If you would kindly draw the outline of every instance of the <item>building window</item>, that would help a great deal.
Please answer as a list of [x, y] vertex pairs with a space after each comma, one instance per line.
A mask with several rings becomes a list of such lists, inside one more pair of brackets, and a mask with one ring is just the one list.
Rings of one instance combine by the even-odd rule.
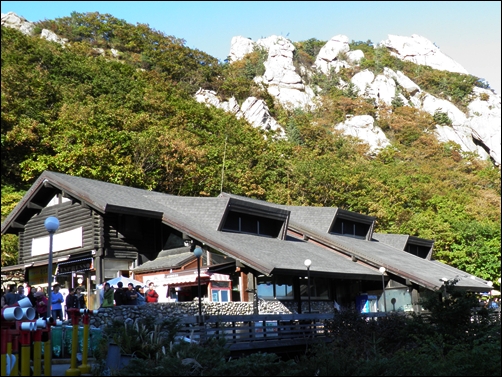
[[416, 245], [408, 243], [405, 248], [405, 251], [409, 253], [424, 259], [426, 259], [429, 253], [431, 248], [429, 247]]
[[216, 289], [212, 289], [211, 292], [211, 301], [214, 302], [229, 302], [229, 290]]
[[229, 282], [219, 281], [213, 281], [211, 284], [211, 301], [216, 302], [226, 302], [230, 301], [230, 289]]
[[232, 211], [230, 211], [227, 215], [225, 222], [222, 229], [223, 231], [227, 231], [252, 234], [269, 237], [277, 238], [279, 235], [283, 225], [283, 221], [263, 217]]
[[[311, 299], [329, 299], [329, 280], [324, 278], [315, 277], [311, 277], [310, 289], [310, 293]], [[309, 286], [307, 277], [300, 280], [300, 291], [302, 300], [308, 300], [308, 286]]]
[[286, 300], [294, 298], [293, 292], [292, 279], [290, 278], [258, 277], [258, 290], [257, 288], [258, 297], [266, 299], [279, 299]]
[[346, 219], [337, 217], [334, 224], [330, 230], [330, 233], [353, 236], [360, 238], [365, 238], [370, 230], [370, 224], [361, 223]]

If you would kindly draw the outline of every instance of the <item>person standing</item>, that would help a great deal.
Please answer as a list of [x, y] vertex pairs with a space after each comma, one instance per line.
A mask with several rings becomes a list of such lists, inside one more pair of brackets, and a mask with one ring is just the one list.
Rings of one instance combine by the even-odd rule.
[[117, 289], [116, 289], [114, 294], [115, 304], [117, 306], [126, 305], [127, 303], [126, 299], [127, 299], [125, 292], [125, 291], [123, 288], [123, 284], [122, 282], [118, 282], [117, 285]]
[[53, 290], [51, 294], [51, 310], [52, 316], [55, 321], [58, 319], [62, 321], [63, 319], [62, 302], [63, 304], [64, 300], [62, 293], [60, 291], [60, 286], [59, 284], [55, 284], [53, 288]]
[[27, 296], [29, 299], [32, 305], [32, 307], [36, 307], [36, 300], [34, 296], [34, 294], [36, 291], [37, 290], [28, 285], [26, 287], [27, 292]]
[[13, 284], [12, 284], [8, 286], [8, 291], [5, 296], [5, 305], [8, 306], [15, 304], [17, 301], [17, 294], [15, 290], [16, 288], [17, 287]]
[[75, 293], [75, 289], [73, 288], [69, 288], [68, 294], [65, 299], [65, 312], [66, 320], [69, 320], [68, 309], [72, 307], [73, 307], [73, 302]]
[[145, 305], [146, 303], [146, 301], [144, 293], [144, 289], [142, 286], [138, 285], [135, 288], [135, 289], [137, 296], [137, 304], [138, 306]]
[[134, 286], [132, 283], [128, 283], [128, 288], [126, 292], [127, 299], [126, 304], [129, 305], [136, 305], [138, 304], [137, 299], [138, 295], [135, 289], [134, 290]]
[[106, 282], [105, 280], [102, 284], [102, 288], [99, 291], [100, 306], [102, 306], [104, 301], [105, 286]]
[[82, 293], [82, 287], [79, 286], [75, 288], [75, 293], [72, 307], [78, 309], [84, 309], [86, 308], [86, 304], [85, 297]]
[[103, 300], [101, 306], [101, 307], [106, 308], [113, 307], [114, 305], [114, 289], [110, 287], [110, 285], [107, 281], [104, 285], [104, 289]]
[[38, 291], [34, 293], [34, 296], [36, 300], [36, 304], [35, 309], [36, 307], [37, 318], [47, 318], [48, 299], [43, 290], [42, 291]]
[[23, 285], [19, 285], [18, 288], [18, 292], [17, 290], [18, 297], [17, 301], [18, 301], [26, 297], [25, 291], [25, 287]]
[[154, 282], [150, 282], [149, 284], [149, 288], [146, 294], [146, 302], [149, 303], [154, 303], [158, 302], [159, 295], [158, 294], [155, 290], [154, 287]]

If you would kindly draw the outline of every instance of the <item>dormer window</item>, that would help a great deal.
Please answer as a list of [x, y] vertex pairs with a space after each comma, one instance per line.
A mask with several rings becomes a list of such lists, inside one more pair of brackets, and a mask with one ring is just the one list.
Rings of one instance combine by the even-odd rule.
[[287, 228], [287, 221], [289, 217], [289, 211], [254, 203], [239, 200], [232, 198], [229, 202], [225, 215], [223, 217], [219, 230], [223, 231], [249, 234], [282, 239]]
[[225, 222], [222, 229], [224, 231], [230, 231], [242, 233], [254, 234], [262, 236], [266, 236], [276, 238], [278, 238], [284, 222], [278, 220], [270, 219], [252, 215], [232, 211], [227, 214]]
[[337, 218], [331, 230], [331, 233], [346, 235], [350, 235], [365, 238], [369, 230], [370, 226], [369, 224], [363, 224], [359, 223], [349, 220], [341, 218]]
[[417, 237], [409, 237], [409, 239], [405, 246], [404, 251], [419, 257], [423, 259], [430, 259], [432, 251], [433, 242], [429, 240], [421, 239]]
[[330, 228], [329, 233], [342, 235], [351, 236], [359, 238], [368, 239], [372, 231], [374, 219], [371, 217], [343, 210], [338, 209], [331, 227]]

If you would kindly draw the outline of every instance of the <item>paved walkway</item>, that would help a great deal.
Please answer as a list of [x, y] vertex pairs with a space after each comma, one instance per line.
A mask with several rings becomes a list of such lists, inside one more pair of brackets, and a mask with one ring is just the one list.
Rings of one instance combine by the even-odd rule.
[[[53, 359], [52, 372], [51, 376], [65, 376], [68, 369], [70, 369], [71, 365], [71, 360], [69, 359]], [[93, 374], [81, 374], [81, 376], [90, 376]], [[42, 372], [43, 374], [43, 370], [42, 368]]]

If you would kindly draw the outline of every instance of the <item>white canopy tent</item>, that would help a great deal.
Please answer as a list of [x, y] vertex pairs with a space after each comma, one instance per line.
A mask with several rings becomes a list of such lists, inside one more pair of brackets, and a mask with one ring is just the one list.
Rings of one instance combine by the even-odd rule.
[[[119, 276], [119, 277], [111, 279], [107, 281], [112, 287], [117, 287], [117, 282], [122, 282], [125, 288], [130, 283], [132, 283], [136, 288], [136, 285], [144, 286], [144, 283], [141, 282], [134, 279], [125, 277], [123, 276]], [[97, 286], [98, 290], [103, 288], [103, 284], [101, 284]]]

